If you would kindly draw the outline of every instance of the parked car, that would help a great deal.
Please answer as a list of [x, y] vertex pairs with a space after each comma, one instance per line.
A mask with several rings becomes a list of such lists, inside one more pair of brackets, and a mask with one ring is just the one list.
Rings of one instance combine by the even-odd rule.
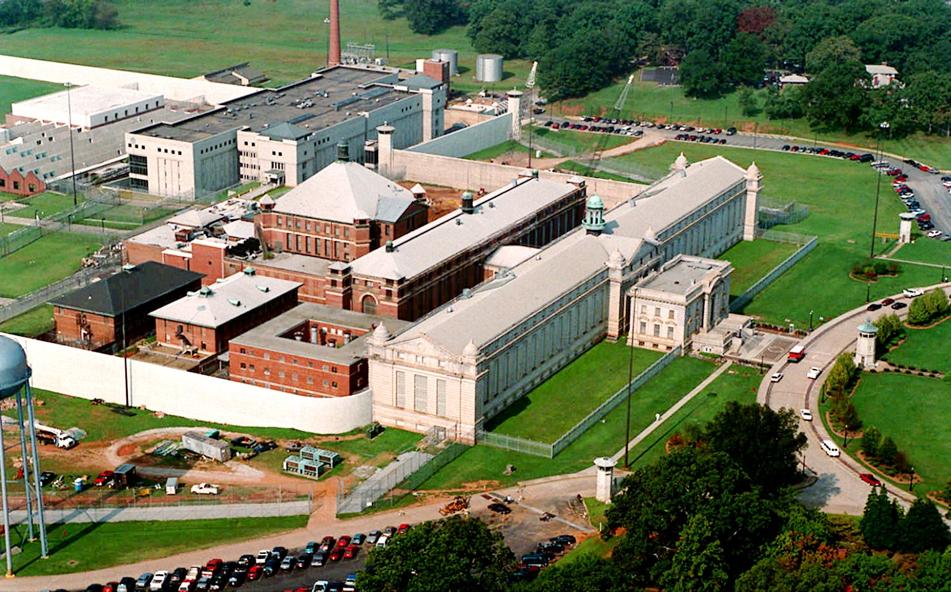
[[182, 581], [186, 578], [188, 571], [185, 567], [179, 567], [170, 572], [168, 579], [168, 587], [172, 589], [176, 589]]
[[218, 495], [219, 491], [219, 486], [215, 484], [205, 483], [200, 483], [192, 486], [190, 490], [192, 494], [205, 495]]
[[315, 541], [308, 541], [304, 548], [304, 552], [312, 554], [318, 550], [319, 544]]
[[497, 502], [488, 505], [488, 509], [493, 512], [502, 515], [506, 515], [511, 513], [511, 508], [504, 504]]
[[323, 551], [317, 551], [312, 557], [311, 563], [311, 567], [320, 567], [324, 566], [327, 562], [327, 553]]
[[882, 486], [882, 482], [870, 473], [861, 473], [860, 477], [862, 481], [874, 487]]
[[891, 309], [896, 310], [900, 310], [907, 307], [908, 306], [906, 303], [902, 302], [895, 302], [891, 305]]
[[98, 487], [108, 486], [112, 486], [114, 482], [114, 471], [108, 470], [100, 472], [94, 481], [94, 485]]
[[153, 574], [149, 572], [145, 572], [139, 576], [135, 583], [135, 588], [136, 592], [145, 592], [149, 590], [149, 585], [153, 577]]
[[817, 367], [811, 367], [807, 373], [807, 378], [811, 379], [815, 380], [814, 379], [818, 378], [821, 373], [821, 368]]
[[357, 555], [360, 549], [360, 546], [355, 544], [351, 544], [346, 547], [343, 555], [343, 559], [354, 559]]
[[395, 534], [405, 534], [410, 529], [410, 525], [406, 523], [403, 523], [398, 526], [397, 533]]
[[169, 575], [169, 572], [165, 570], [162, 570], [155, 572], [153, 576], [149, 585], [149, 589], [153, 592], [158, 592], [162, 591], [165, 585]]
[[367, 544], [373, 545], [377, 542], [379, 538], [382, 534], [382, 532], [378, 530], [373, 530], [368, 533], [366, 540]]
[[283, 560], [287, 556], [288, 552], [286, 548], [282, 546], [276, 546], [272, 548], [271, 553], [272, 558], [275, 558], [279, 560]]
[[804, 408], [800, 410], [800, 414], [801, 418], [805, 421], [812, 421], [813, 417], [811, 410]]
[[295, 567], [296, 563], [294, 557], [290, 556], [285, 556], [281, 562], [280, 567], [280, 571], [290, 571]]
[[136, 583], [136, 579], [131, 577], [124, 577], [121, 578], [117, 587], [117, 592], [134, 592]]
[[296, 561], [296, 569], [305, 569], [311, 566], [312, 559], [313, 555], [309, 553], [302, 553], [297, 556]]
[[351, 541], [351, 537], [347, 535], [343, 535], [336, 541], [335, 548], [344, 548], [349, 545]]
[[266, 549], [260, 549], [255, 558], [255, 564], [262, 565], [267, 562], [271, 555], [270, 550]]
[[334, 548], [329, 554], [328, 559], [333, 562], [337, 562], [343, 557], [344, 549], [338, 548]]
[[255, 556], [250, 554], [242, 554], [237, 561], [238, 566], [248, 566], [253, 565], [257, 562]]
[[366, 536], [362, 533], [355, 533], [352, 538], [352, 543], [358, 545], [362, 545], [366, 540]]
[[773, 383], [777, 383], [781, 381], [783, 377], [783, 373], [781, 372], [776, 372], [771, 375], [770, 380]]
[[827, 455], [831, 457], [840, 457], [840, 451], [836, 444], [832, 440], [826, 439], [820, 440], [820, 446]]
[[570, 547], [576, 545], [576, 538], [574, 535], [566, 534], [562, 534], [551, 538], [550, 540], [560, 543], [566, 547]]

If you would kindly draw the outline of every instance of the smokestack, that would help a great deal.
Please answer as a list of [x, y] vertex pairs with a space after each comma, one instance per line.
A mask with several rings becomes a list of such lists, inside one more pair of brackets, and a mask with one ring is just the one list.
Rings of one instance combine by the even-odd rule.
[[338, 66], [341, 62], [340, 27], [339, 22], [339, 0], [330, 0], [330, 28], [329, 39], [328, 66]]

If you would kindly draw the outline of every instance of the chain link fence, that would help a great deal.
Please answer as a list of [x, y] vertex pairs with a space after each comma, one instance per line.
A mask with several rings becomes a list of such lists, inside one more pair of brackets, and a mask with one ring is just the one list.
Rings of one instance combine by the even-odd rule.
[[481, 430], [478, 430], [477, 435], [478, 442], [489, 446], [519, 453], [542, 457], [552, 459], [555, 453], [552, 444], [540, 442], [523, 438]]
[[769, 230], [757, 233], [757, 238], [800, 245], [797, 250], [751, 286], [742, 294], [730, 302], [730, 310], [735, 313], [743, 310], [752, 300], [756, 296], [815, 248], [817, 244], [817, 237]]

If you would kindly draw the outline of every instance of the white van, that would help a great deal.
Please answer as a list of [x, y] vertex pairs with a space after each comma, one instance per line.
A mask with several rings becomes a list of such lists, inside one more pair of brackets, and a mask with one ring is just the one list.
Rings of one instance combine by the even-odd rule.
[[376, 547], [381, 548], [385, 547], [387, 544], [389, 537], [390, 536], [385, 535], [381, 535], [376, 544]]
[[820, 442], [821, 447], [826, 454], [831, 457], [840, 457], [840, 451], [836, 444], [832, 440], [825, 439]]

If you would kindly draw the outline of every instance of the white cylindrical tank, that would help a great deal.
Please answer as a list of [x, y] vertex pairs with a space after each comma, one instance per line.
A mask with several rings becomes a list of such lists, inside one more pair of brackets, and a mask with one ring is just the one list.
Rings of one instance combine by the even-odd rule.
[[503, 70], [503, 56], [496, 54], [481, 54], [477, 56], [476, 69], [476, 80], [482, 82], [498, 82], [502, 80]]
[[415, 70], [418, 74], [423, 72], [423, 67], [426, 60], [424, 58], [420, 58], [415, 60]]
[[458, 52], [453, 49], [437, 49], [432, 51], [432, 59], [442, 61], [448, 62], [451, 76], [458, 76]]

